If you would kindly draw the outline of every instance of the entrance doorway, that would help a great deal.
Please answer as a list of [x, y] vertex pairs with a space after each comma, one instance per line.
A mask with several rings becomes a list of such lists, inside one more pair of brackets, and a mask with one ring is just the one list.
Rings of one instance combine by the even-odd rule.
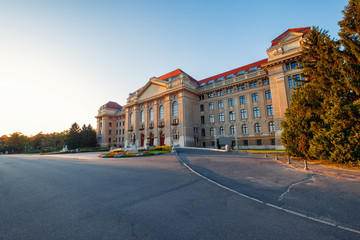
[[141, 146], [144, 146], [144, 134], [141, 134]]
[[164, 146], [165, 144], [165, 136], [164, 132], [161, 131], [160, 134], [160, 146]]

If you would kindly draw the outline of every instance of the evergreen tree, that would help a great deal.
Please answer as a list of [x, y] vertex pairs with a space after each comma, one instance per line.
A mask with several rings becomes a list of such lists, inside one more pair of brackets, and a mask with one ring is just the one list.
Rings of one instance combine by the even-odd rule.
[[74, 123], [73, 123], [67, 134], [65, 143], [68, 147], [70, 149], [74, 149], [80, 147], [81, 143], [81, 130], [78, 124], [76, 122]]

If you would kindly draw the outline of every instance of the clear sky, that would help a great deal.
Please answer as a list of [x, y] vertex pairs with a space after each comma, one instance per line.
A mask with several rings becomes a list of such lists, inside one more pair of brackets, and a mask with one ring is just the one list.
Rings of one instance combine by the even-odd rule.
[[95, 117], [100, 106], [109, 101], [115, 101], [122, 105], [126, 104], [128, 94], [142, 87], [153, 76], [159, 76], [179, 68], [198, 80], [266, 58], [266, 51], [272, 40], [289, 28], [316, 26], [329, 30], [330, 35], [336, 38], [339, 28], [337, 23], [342, 17], [342, 11], [348, 0], [304, 0], [300, 1], [278, 0], [272, 1], [264, 0], [252, 1], [202, 0], [160, 1], [154, 0], [100, 1], [82, 0], [36, 1], [0, 0], [0, 135], [18, 132], [28, 135], [35, 135], [41, 131], [45, 133], [58, 132], [69, 129], [72, 123], [96, 125]]

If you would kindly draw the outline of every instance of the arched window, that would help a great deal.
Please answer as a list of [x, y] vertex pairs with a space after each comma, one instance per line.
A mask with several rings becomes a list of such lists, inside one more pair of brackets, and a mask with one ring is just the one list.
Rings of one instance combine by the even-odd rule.
[[130, 113], [130, 124], [131, 126], [134, 122], [134, 117], [133, 113]]
[[140, 114], [140, 122], [143, 123], [145, 122], [145, 112], [142, 110]]
[[154, 109], [152, 108], [150, 108], [149, 113], [149, 121], [154, 121]]
[[248, 134], [248, 126], [245, 124], [243, 124], [242, 127], [242, 134]]
[[232, 126], [230, 126], [230, 133], [231, 135], [235, 135], [235, 128], [232, 124]]
[[215, 129], [214, 128], [210, 128], [210, 136], [214, 136], [215, 134]]
[[220, 135], [223, 135], [221, 136], [225, 135], [224, 127], [220, 127]]
[[255, 123], [254, 127], [255, 129], [255, 133], [261, 133], [261, 125], [259, 123]]
[[275, 124], [272, 120], [270, 123], [269, 121], [269, 132], [271, 133], [275, 132]]
[[164, 119], [164, 107], [162, 104], [159, 108], [159, 119]]
[[176, 100], [174, 103], [173, 101], [172, 108], [172, 116], [174, 117], [178, 116], [179, 112], [178, 111], [178, 103]]

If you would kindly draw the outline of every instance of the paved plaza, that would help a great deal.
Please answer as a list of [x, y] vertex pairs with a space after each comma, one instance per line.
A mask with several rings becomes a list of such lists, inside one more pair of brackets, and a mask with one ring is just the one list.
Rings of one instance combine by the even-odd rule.
[[337, 177], [313, 172], [305, 172], [259, 154], [229, 153], [197, 149], [177, 149], [177, 153], [137, 158], [101, 159], [97, 157], [98, 153], [87, 153], [56, 155], [0, 155], [0, 239], [360, 239], [360, 221], [358, 217], [360, 210], [360, 184], [354, 171], [355, 178], [346, 178], [346, 171]]

